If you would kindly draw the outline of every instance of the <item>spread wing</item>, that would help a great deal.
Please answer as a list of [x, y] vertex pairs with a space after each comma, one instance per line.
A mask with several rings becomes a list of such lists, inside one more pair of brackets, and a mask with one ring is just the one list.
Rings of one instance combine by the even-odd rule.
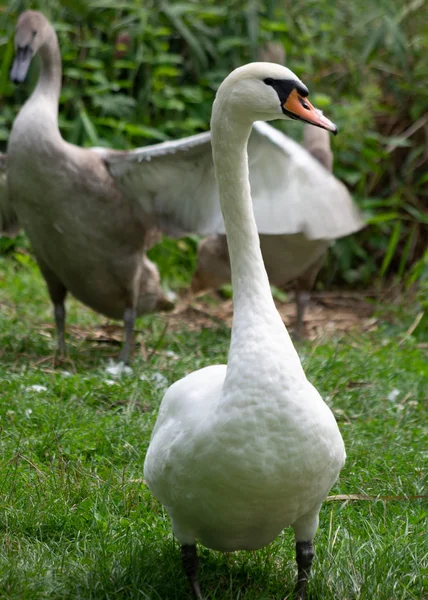
[[206, 234], [223, 229], [223, 224], [215, 181], [211, 150], [210, 133], [206, 132], [176, 141], [170, 141], [125, 152], [111, 151], [107, 149], [96, 149], [107, 165], [118, 186], [132, 202], [136, 202], [147, 216], [168, 235], [178, 236], [191, 232]]
[[8, 197], [7, 180], [7, 155], [0, 153], [0, 236], [3, 234], [12, 235], [16, 235], [19, 229], [19, 226], [17, 216], [12, 207]]
[[[349, 234], [364, 226], [359, 213], [346, 187], [322, 166], [301, 146], [266, 123], [256, 122], [253, 128], [248, 148], [251, 187], [255, 214], [259, 232], [266, 234], [290, 234], [303, 232], [311, 239], [335, 239]], [[96, 149], [107, 165], [119, 188], [149, 216], [168, 235], [179, 235], [190, 232], [202, 234], [224, 233], [224, 226], [217, 194], [211, 150], [210, 132], [206, 132], [176, 141], [162, 143], [124, 152], [105, 149]]]
[[336, 239], [350, 234], [361, 229], [364, 225], [361, 215], [346, 186], [324, 167], [306, 150], [293, 140], [264, 122], [257, 122], [249, 142], [248, 153], [249, 157], [251, 188], [257, 225], [260, 233], [277, 234], [292, 234], [302, 232], [310, 239]]

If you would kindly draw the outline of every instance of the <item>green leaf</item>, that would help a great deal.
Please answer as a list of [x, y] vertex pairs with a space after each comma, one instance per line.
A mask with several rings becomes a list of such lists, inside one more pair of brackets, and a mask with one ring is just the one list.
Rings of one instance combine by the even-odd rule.
[[386, 272], [389, 266], [397, 248], [400, 239], [400, 235], [402, 227], [402, 222], [398, 220], [395, 224], [391, 235], [389, 241], [386, 253], [380, 269], [380, 276], [383, 276]]
[[248, 39], [241, 37], [227, 37], [220, 40], [219, 41], [217, 46], [219, 51], [223, 54], [234, 48], [239, 48], [244, 47], [248, 45]]
[[96, 130], [81, 101], [78, 102], [79, 110], [79, 115], [85, 131], [89, 139], [94, 146], [99, 145], [99, 140], [98, 135]]
[[170, 65], [160, 65], [154, 69], [153, 76], [154, 77], [176, 77], [180, 75], [181, 71], [175, 67]]
[[169, 139], [164, 133], [157, 129], [143, 125], [125, 124], [123, 128], [128, 134], [135, 136], [141, 136], [150, 139], [154, 139], [162, 141]]
[[208, 60], [206, 54], [201, 45], [180, 16], [176, 12], [172, 5], [167, 4], [166, 2], [161, 2], [161, 9], [175, 27], [179, 33], [192, 49], [201, 66], [205, 69], [208, 65]]
[[379, 224], [377, 223], [387, 222], [398, 219], [400, 215], [396, 212], [386, 212], [384, 213], [379, 213], [372, 217], [368, 220], [368, 224]]
[[417, 233], [417, 229], [415, 225], [411, 230], [401, 254], [400, 262], [398, 267], [397, 272], [400, 277], [403, 276], [405, 271], [410, 254], [414, 245]]

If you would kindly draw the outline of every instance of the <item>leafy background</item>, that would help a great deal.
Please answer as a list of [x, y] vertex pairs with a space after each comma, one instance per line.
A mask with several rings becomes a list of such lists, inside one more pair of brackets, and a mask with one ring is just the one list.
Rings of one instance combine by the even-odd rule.
[[[0, 11], [0, 149], [6, 150], [8, 134], [14, 118], [38, 76], [34, 67], [27, 83], [17, 89], [8, 79], [13, 53], [13, 33], [18, 14], [27, 7], [42, 10], [53, 23], [60, 39], [64, 75], [60, 106], [60, 128], [67, 141], [86, 146], [101, 145], [129, 148], [189, 135], [208, 129], [212, 100], [220, 81], [236, 66], [258, 58], [260, 50], [270, 41], [283, 45], [289, 66], [310, 86], [313, 100], [338, 124], [341, 132], [332, 142], [335, 155], [335, 174], [347, 183], [370, 224], [362, 233], [336, 243], [320, 279], [326, 287], [335, 284], [371, 287], [373, 282], [393, 275], [408, 285], [418, 280], [426, 292], [428, 284], [428, 261], [426, 250], [428, 227], [427, 195], [428, 131], [428, 61], [428, 19], [422, 17], [426, 8], [425, 0], [364, 0], [331, 2], [327, 0], [231, 0], [220, 2], [213, 0], [178, 2], [162, 0], [44, 0], [37, 2], [10, 0]], [[197, 244], [194, 237], [176, 242], [166, 240], [151, 253], [160, 265], [162, 275], [171, 281], [188, 282]], [[298, 140], [302, 134], [300, 124], [286, 123], [285, 132]], [[18, 244], [4, 238], [0, 240], [0, 251], [10, 251]]]

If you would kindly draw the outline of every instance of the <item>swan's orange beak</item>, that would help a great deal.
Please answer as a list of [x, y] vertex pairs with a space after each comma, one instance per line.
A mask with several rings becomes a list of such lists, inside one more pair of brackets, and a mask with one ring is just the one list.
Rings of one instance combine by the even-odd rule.
[[335, 135], [337, 133], [337, 129], [336, 125], [324, 116], [321, 111], [317, 109], [308, 101], [307, 97], [302, 96], [295, 88], [290, 93], [286, 101], [283, 105], [284, 112], [291, 117], [311, 124], [330, 131]]

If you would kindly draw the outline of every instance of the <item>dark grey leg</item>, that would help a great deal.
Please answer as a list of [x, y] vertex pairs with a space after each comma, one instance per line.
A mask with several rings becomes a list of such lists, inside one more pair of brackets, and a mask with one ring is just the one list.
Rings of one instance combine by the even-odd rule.
[[126, 308], [124, 312], [124, 341], [123, 346], [121, 352], [119, 356], [119, 361], [126, 363], [130, 362], [129, 361], [129, 356], [131, 349], [133, 336], [133, 332], [135, 323], [136, 315], [136, 310], [133, 308]]
[[65, 331], [65, 318], [66, 314], [64, 302], [67, 293], [67, 289], [50, 268], [48, 267], [36, 256], [38, 264], [46, 282], [51, 300], [54, 306], [54, 314], [57, 332], [57, 354], [61, 357], [63, 357], [65, 353], [65, 339], [64, 335]]
[[303, 319], [305, 310], [309, 302], [310, 298], [310, 292], [304, 291], [297, 289], [296, 292], [296, 300], [297, 316], [295, 334], [296, 338], [300, 338], [302, 333], [303, 327]]
[[294, 594], [295, 600], [306, 600], [307, 597], [306, 592], [307, 582], [311, 568], [314, 552], [312, 542], [301, 541], [296, 543], [296, 558], [298, 569], [298, 579]]
[[203, 600], [199, 585], [198, 578], [198, 558], [196, 550], [196, 545], [182, 545], [181, 547], [182, 563], [189, 582], [191, 586], [194, 598], [196, 598], [199, 600]]
[[295, 337], [300, 338], [303, 332], [303, 321], [304, 313], [311, 297], [310, 291], [313, 289], [316, 278], [325, 260], [327, 252], [327, 248], [326, 248], [317, 259], [312, 264], [295, 282], [296, 296], [297, 320], [296, 324]]
[[57, 331], [57, 352], [60, 357], [63, 357], [65, 354], [65, 339], [64, 335], [65, 329], [65, 319], [66, 313], [65, 306], [63, 302], [59, 303], [54, 303], [54, 312]]

